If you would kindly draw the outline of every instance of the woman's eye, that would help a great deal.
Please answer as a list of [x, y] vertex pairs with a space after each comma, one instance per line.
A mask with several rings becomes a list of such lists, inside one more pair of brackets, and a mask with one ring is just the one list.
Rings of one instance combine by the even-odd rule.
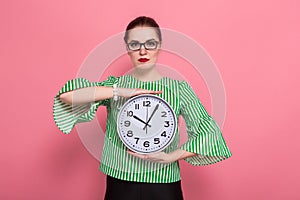
[[129, 45], [131, 46], [129, 47], [136, 48], [139, 46], [139, 43], [130, 43]]
[[153, 41], [150, 41], [145, 44], [149, 47], [153, 47], [157, 44]]

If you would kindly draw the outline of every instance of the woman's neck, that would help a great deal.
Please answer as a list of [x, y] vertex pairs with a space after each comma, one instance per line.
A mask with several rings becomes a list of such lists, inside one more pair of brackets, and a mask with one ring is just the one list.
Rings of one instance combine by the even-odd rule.
[[143, 69], [135, 68], [132, 73], [132, 76], [137, 79], [141, 81], [153, 81], [158, 80], [162, 78], [162, 75], [157, 71], [155, 67], [154, 67], [150, 69]]

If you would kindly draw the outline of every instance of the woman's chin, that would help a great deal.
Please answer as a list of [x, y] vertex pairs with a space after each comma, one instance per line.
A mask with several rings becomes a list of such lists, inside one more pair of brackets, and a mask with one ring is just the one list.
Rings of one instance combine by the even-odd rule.
[[143, 70], [144, 68], [144, 70], [148, 69], [152, 69], [155, 65], [155, 63], [139, 63], [141, 64], [137, 64], [135, 67], [136, 69]]

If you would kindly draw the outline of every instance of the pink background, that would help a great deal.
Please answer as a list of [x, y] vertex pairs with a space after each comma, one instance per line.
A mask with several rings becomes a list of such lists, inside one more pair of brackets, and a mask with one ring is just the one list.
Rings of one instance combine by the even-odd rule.
[[[91, 1], [65, 0], [43, 1], [39, 0], [17, 1], [0, 2], [1, 40], [0, 44], [1, 74], [1, 120], [0, 199], [11, 200], [32, 200], [36, 199], [51, 200], [63, 200], [102, 199], [105, 189], [104, 176], [98, 169], [99, 163], [84, 147], [75, 129], [68, 135], [62, 134], [55, 125], [52, 116], [53, 97], [66, 81], [75, 77], [81, 64], [94, 47], [109, 37], [124, 30], [128, 22], [139, 15], [146, 15], [154, 17], [162, 27], [179, 31], [193, 38], [206, 49], [218, 67], [224, 82], [227, 98], [227, 111], [223, 134], [233, 154], [232, 158], [214, 165], [203, 167], [194, 167], [181, 161], [184, 196], [189, 200], [241, 200], [264, 200], [300, 199], [299, 186], [300, 171], [299, 152], [299, 131], [298, 127], [300, 107], [298, 103], [299, 99], [300, 72], [299, 47], [300, 43], [299, 12], [300, 4], [297, 0], [233, 1], [184, 1], [177, 4], [173, 1]], [[191, 83], [207, 109], [210, 110], [210, 100], [205, 84], [197, 84], [197, 80], [191, 79]], [[98, 119], [102, 116], [98, 111]]]

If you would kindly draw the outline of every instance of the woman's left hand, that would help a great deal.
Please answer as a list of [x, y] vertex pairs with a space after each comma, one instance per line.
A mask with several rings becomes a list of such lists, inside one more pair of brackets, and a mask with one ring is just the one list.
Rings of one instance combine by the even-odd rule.
[[148, 154], [141, 154], [133, 152], [134, 151], [127, 150], [128, 153], [139, 158], [152, 162], [163, 163], [165, 164], [175, 162], [175, 161], [189, 157], [196, 156], [197, 154], [185, 151], [181, 149], [178, 149], [174, 151], [169, 153], [161, 152], [154, 153]]
[[173, 162], [177, 160], [172, 154], [168, 154], [164, 152], [160, 152], [147, 154], [142, 154], [136, 153], [132, 151], [128, 150], [127, 152], [132, 155], [147, 161], [161, 163], [165, 164]]

